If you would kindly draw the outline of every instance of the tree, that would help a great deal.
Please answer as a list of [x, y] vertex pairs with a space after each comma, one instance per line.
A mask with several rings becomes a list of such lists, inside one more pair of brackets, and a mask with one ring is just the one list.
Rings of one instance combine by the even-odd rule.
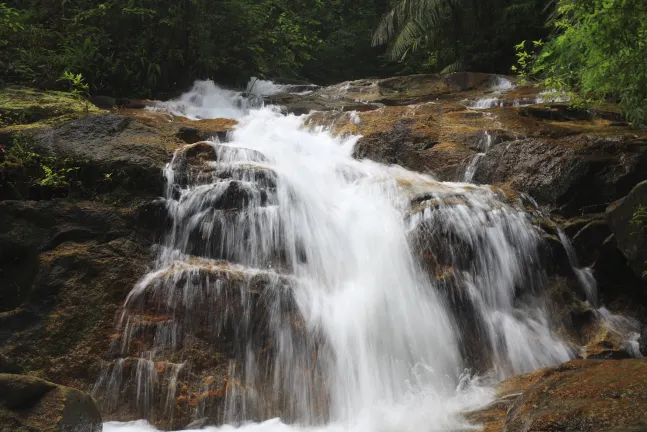
[[554, 36], [544, 44], [531, 67], [531, 73], [544, 78], [546, 86], [559, 90], [574, 90], [587, 99], [613, 98], [619, 100], [628, 120], [636, 126], [646, 125], [647, 121], [647, 4], [642, 0], [559, 0], [551, 23], [555, 30]]
[[394, 6], [382, 19], [374, 34], [373, 41], [374, 46], [388, 44], [389, 57], [394, 60], [405, 60], [415, 51], [422, 51], [427, 58], [424, 66], [437, 71], [448, 72], [456, 70], [473, 70], [487, 72], [507, 72], [514, 59], [513, 41], [540, 37], [545, 33], [544, 22], [547, 13], [545, 3], [539, 0], [399, 0]]

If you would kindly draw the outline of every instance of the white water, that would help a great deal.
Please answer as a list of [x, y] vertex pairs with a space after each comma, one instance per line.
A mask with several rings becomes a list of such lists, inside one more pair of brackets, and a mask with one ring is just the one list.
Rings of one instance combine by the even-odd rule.
[[478, 145], [478, 149], [482, 150], [474, 156], [471, 160], [467, 167], [465, 172], [463, 181], [467, 183], [471, 183], [476, 173], [480, 159], [486, 155], [492, 144], [493, 138], [491, 134], [487, 131], [485, 131], [483, 136], [480, 141]]
[[[216, 159], [201, 165], [201, 173], [186, 174], [187, 155], [195, 145], [178, 152], [166, 171], [168, 185], [166, 198], [173, 225], [153, 271], [144, 277], [127, 298], [120, 324], [122, 358], [137, 359], [135, 390], [123, 379], [124, 359], [108, 366], [97, 384], [96, 393], [118, 405], [117, 394], [131, 391], [142, 416], [163, 416], [173, 407], [179, 373], [190, 368], [191, 358], [181, 355], [184, 340], [193, 337], [205, 305], [214, 304], [206, 318], [213, 333], [221, 333], [237, 313], [235, 308], [219, 309], [225, 296], [234, 295], [243, 312], [235, 332], [238, 359], [230, 367], [230, 379], [241, 382], [241, 391], [228, 390], [223, 419], [231, 425], [210, 429], [270, 432], [307, 431], [449, 431], [469, 427], [459, 414], [483, 404], [493, 396], [487, 381], [566, 361], [573, 351], [553, 333], [540, 297], [544, 274], [538, 264], [539, 235], [520, 205], [508, 203], [489, 187], [437, 182], [431, 177], [367, 161], [357, 161], [350, 156], [357, 137], [335, 138], [325, 131], [303, 128], [304, 117], [285, 116], [271, 107], [258, 108], [242, 95], [220, 89], [209, 82], [198, 82], [192, 91], [157, 108], [192, 118], [234, 117], [240, 122], [227, 143], [208, 143]], [[261, 276], [266, 280], [263, 297], [268, 304], [267, 339], [275, 349], [264, 355], [253, 322], [253, 280]], [[154, 329], [150, 344], [133, 351], [132, 343], [142, 331], [142, 309], [152, 303], [161, 319], [145, 325]], [[155, 429], [143, 422], [105, 424], [104, 431], [142, 432]], [[248, 197], [236, 211], [220, 206], [234, 186], [238, 196]], [[422, 269], [419, 249], [429, 250], [434, 262]], [[287, 305], [293, 303], [306, 329], [294, 329], [294, 313]], [[166, 403], [155, 411], [155, 395], [162, 391]], [[229, 291], [222, 275], [242, 283]], [[278, 404], [285, 423], [274, 418]], [[155, 368], [160, 364], [171, 365], [160, 372]], [[194, 417], [201, 418], [203, 408], [198, 407]], [[161, 379], [170, 382], [160, 391]]]

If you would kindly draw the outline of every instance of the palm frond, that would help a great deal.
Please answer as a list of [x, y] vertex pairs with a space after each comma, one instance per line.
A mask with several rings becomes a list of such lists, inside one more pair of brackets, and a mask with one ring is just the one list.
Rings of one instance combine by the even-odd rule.
[[404, 55], [410, 50], [415, 50], [421, 38], [425, 35], [426, 31], [425, 26], [419, 22], [414, 20], [411, 20], [404, 25], [390, 45], [388, 52], [388, 57], [392, 60], [401, 60]]
[[466, 68], [464, 68], [464, 63], [460, 60], [458, 60], [446, 66], [440, 73], [443, 74], [448, 74], [456, 72], [462, 71]]
[[432, 27], [441, 21], [443, 9], [447, 6], [456, 4], [461, 5], [465, 0], [400, 0], [388, 13], [384, 15], [374, 33], [372, 42], [373, 46], [385, 45], [394, 39], [402, 31], [407, 27], [408, 23], [415, 21], [420, 25]]

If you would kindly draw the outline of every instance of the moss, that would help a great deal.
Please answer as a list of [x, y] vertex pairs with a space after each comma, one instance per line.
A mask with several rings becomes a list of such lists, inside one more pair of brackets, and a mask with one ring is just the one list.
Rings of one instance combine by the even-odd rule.
[[89, 114], [98, 114], [104, 112], [90, 103], [75, 98], [72, 94], [58, 91], [44, 91], [23, 87], [11, 86], [0, 91], [0, 128], [10, 127], [14, 131], [54, 125]]

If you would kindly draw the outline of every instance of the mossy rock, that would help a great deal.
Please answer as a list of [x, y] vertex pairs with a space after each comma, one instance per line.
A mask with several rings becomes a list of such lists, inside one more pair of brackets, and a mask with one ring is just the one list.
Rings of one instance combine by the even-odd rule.
[[6, 374], [0, 374], [0, 431], [41, 432], [72, 432], [77, 431], [98, 432], [102, 431], [102, 422], [100, 414], [91, 397], [75, 389], [61, 386], [30, 376]]
[[89, 102], [76, 98], [73, 94], [59, 91], [45, 91], [24, 87], [10, 86], [0, 91], [0, 144], [5, 144], [17, 133], [48, 129], [67, 121], [93, 114], [99, 114], [105, 112]]

